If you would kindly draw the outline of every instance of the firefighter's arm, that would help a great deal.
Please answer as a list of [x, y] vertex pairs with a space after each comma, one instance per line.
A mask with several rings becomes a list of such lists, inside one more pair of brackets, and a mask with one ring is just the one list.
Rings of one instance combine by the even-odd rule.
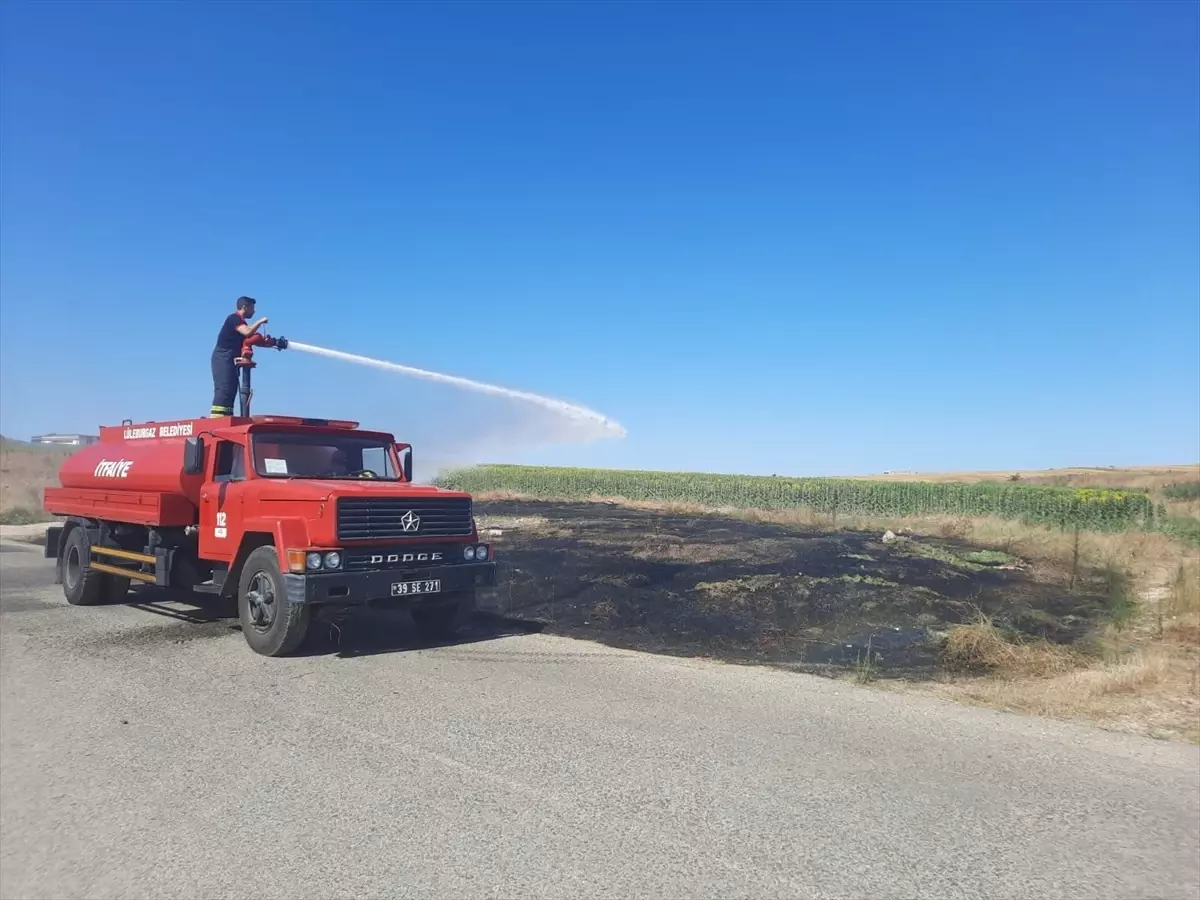
[[267, 317], [263, 317], [252, 324], [248, 324], [244, 323], [236, 327], [238, 332], [247, 337], [256, 334], [257, 330], [268, 322]]

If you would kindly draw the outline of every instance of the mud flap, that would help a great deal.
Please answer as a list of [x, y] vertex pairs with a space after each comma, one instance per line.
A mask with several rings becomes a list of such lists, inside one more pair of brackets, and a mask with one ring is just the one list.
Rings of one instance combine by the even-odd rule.
[[55, 525], [47, 527], [44, 548], [44, 558], [56, 560], [53, 584], [62, 585], [62, 572], [61, 543], [63, 527]]

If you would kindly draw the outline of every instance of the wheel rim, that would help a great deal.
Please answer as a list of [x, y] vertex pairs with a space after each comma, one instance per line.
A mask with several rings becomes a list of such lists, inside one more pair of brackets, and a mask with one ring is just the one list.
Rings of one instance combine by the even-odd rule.
[[80, 552], [78, 546], [74, 545], [68, 549], [64, 567], [64, 580], [67, 588], [72, 590], [78, 582], [81, 574], [82, 565]]
[[255, 573], [250, 583], [246, 596], [251, 624], [256, 631], [263, 632], [269, 631], [275, 620], [277, 608], [275, 591], [273, 582], [267, 573], [260, 571]]

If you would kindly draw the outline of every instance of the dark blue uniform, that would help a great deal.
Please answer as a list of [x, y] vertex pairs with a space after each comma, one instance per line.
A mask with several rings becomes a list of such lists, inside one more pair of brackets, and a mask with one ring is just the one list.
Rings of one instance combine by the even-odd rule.
[[215, 418], [232, 415], [234, 400], [237, 394], [238, 376], [234, 361], [240, 354], [244, 338], [237, 328], [245, 323], [245, 318], [241, 313], [235, 312], [228, 315], [220, 329], [211, 359], [214, 393], [209, 417]]

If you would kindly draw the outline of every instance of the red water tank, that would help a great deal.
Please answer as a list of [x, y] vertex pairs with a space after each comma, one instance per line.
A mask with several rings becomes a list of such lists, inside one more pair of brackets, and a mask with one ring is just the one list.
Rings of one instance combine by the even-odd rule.
[[153, 492], [181, 494], [197, 506], [203, 475], [185, 476], [182, 471], [185, 439], [224, 422], [202, 419], [120, 426], [102, 428], [100, 442], [83, 447], [65, 461], [59, 471], [60, 484], [65, 488]]

